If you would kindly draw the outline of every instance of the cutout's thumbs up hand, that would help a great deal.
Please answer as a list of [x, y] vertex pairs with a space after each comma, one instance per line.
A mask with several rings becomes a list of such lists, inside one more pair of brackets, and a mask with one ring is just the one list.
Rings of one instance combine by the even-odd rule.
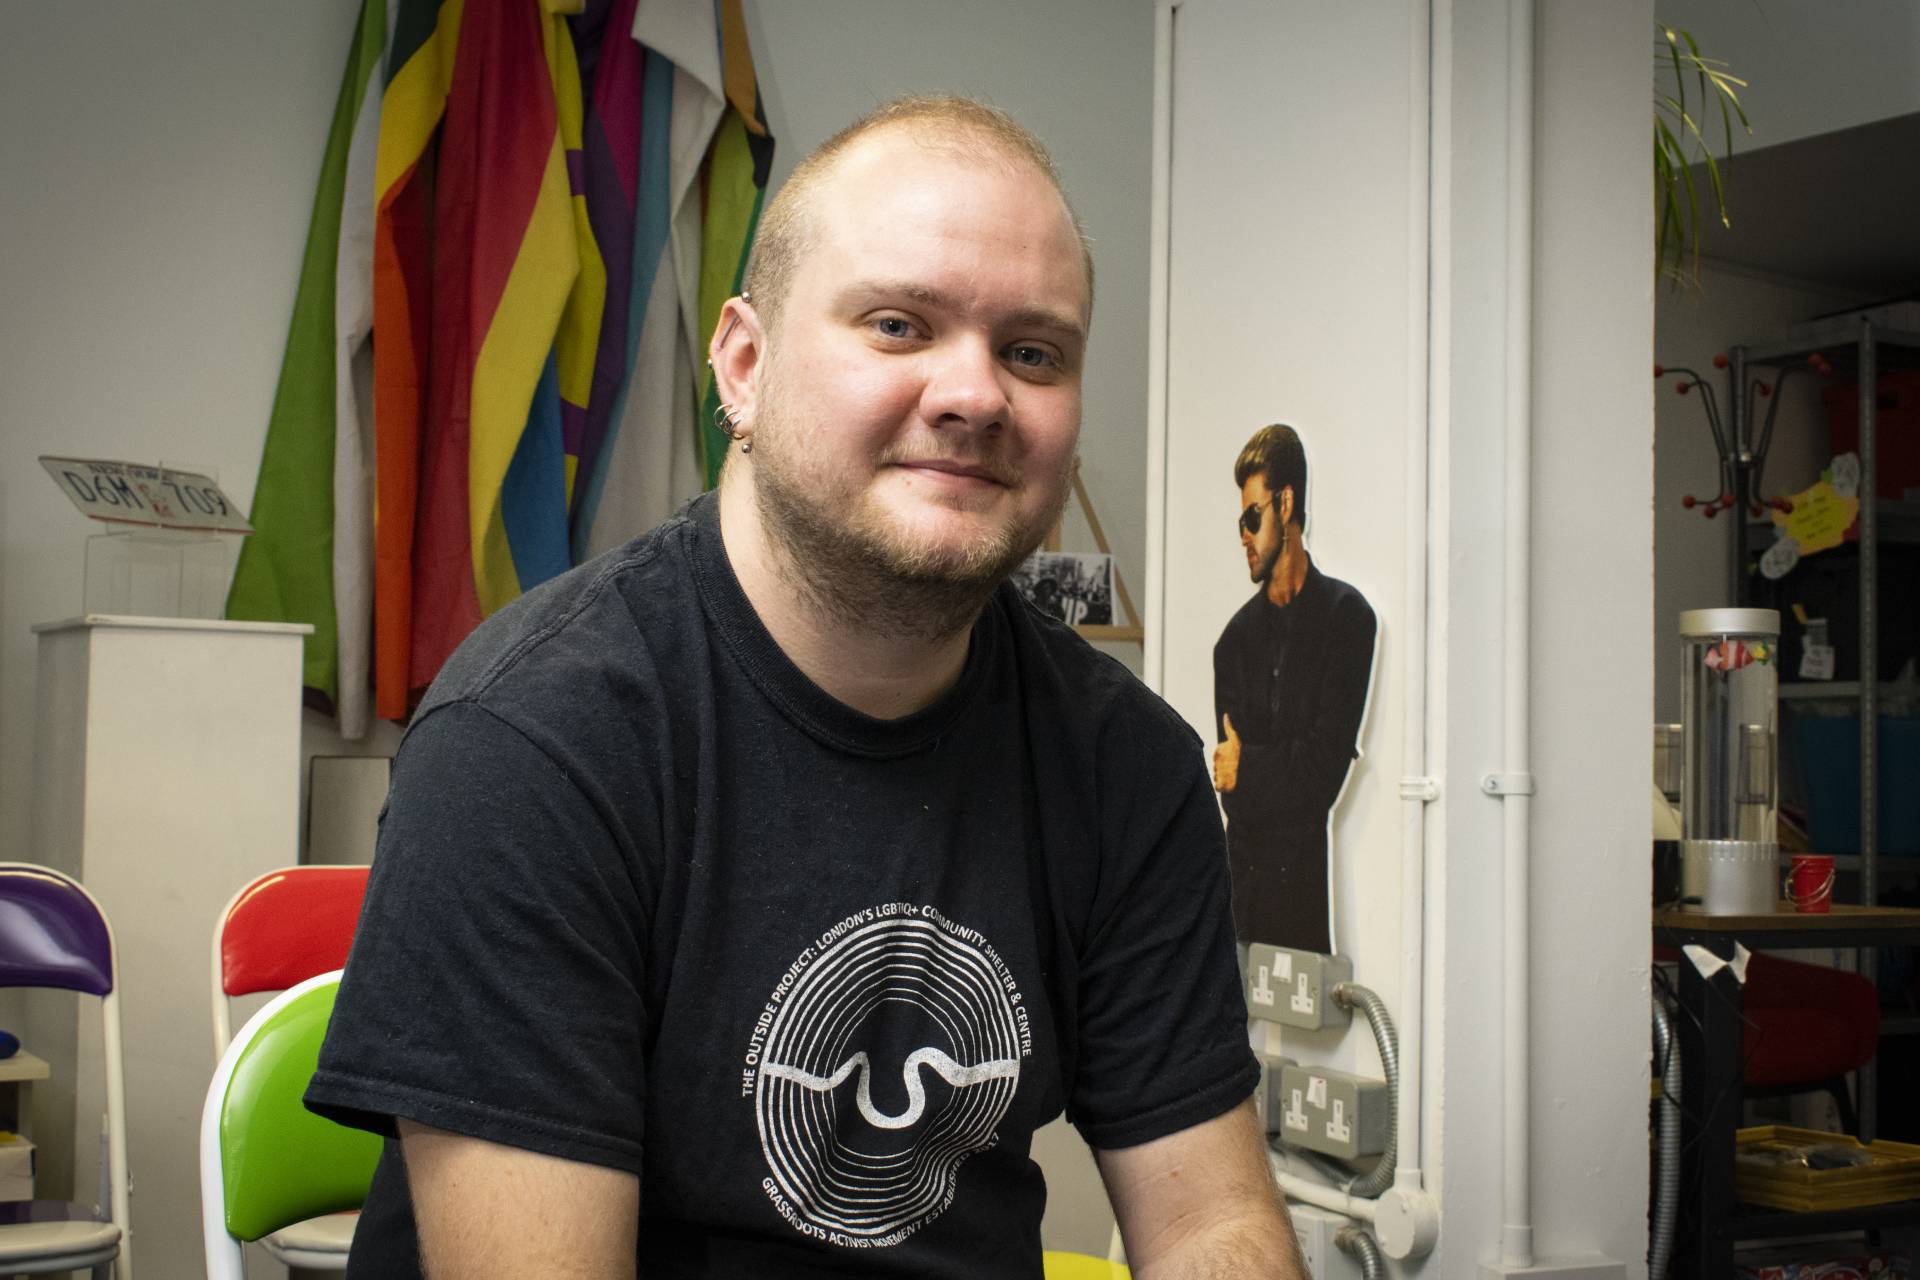
[[1240, 757], [1241, 741], [1231, 723], [1230, 715], [1222, 715], [1222, 724], [1225, 740], [1215, 750], [1213, 760], [1213, 773], [1215, 789], [1222, 793], [1231, 793], [1237, 785], [1237, 771]]

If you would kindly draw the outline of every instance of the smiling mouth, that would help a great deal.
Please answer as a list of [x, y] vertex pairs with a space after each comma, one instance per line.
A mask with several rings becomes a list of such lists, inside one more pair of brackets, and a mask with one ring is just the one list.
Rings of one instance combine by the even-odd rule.
[[897, 467], [912, 471], [929, 472], [953, 478], [969, 480], [1001, 487], [1012, 487], [1012, 480], [991, 467], [948, 460], [931, 459], [927, 460], [905, 460], [894, 463]]

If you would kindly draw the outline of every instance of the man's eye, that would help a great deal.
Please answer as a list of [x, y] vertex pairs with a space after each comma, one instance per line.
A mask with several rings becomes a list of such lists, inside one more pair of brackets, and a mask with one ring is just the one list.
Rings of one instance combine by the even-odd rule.
[[1024, 367], [1040, 369], [1055, 367], [1059, 362], [1053, 353], [1042, 347], [1025, 344], [1017, 344], [1009, 349], [1008, 354], [1013, 363]]
[[882, 316], [872, 322], [877, 331], [887, 338], [904, 339], [912, 337], [914, 332], [912, 324], [904, 318], [895, 316]]

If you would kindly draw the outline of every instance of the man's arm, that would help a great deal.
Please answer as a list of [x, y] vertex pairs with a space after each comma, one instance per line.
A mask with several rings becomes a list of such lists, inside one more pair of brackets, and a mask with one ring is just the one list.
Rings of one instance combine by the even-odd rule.
[[435, 1129], [402, 1119], [398, 1123], [425, 1274], [431, 1279], [490, 1280], [538, 1275], [563, 1280], [631, 1280], [635, 1276], [640, 1180], [633, 1173], [593, 1164], [571, 1161]]
[[1282, 1199], [1274, 1183], [1258, 1121], [1250, 1101], [1220, 1116], [1139, 1146], [1095, 1152], [1097, 1161], [1117, 1218], [1133, 1273], [1140, 1280], [1308, 1280]]

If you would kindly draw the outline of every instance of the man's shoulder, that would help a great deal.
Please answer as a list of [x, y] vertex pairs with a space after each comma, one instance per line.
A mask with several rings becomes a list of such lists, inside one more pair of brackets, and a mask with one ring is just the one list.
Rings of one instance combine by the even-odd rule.
[[1021, 658], [1022, 677], [1032, 694], [1036, 683], [1047, 685], [1043, 700], [1055, 706], [1063, 719], [1086, 726], [1101, 735], [1145, 736], [1149, 743], [1182, 744], [1196, 737], [1193, 730], [1172, 708], [1117, 659], [1097, 649], [1069, 625], [1040, 611], [1010, 586], [1002, 587], [997, 600], [1007, 612]]
[[585, 696], [597, 673], [635, 667], [653, 632], [699, 626], [701, 617], [685, 546], [692, 525], [683, 514], [618, 547], [532, 588], [485, 620], [452, 655], [415, 712], [415, 721], [440, 706], [455, 702], [475, 702], [497, 711], [521, 702], [537, 705], [570, 687]]

